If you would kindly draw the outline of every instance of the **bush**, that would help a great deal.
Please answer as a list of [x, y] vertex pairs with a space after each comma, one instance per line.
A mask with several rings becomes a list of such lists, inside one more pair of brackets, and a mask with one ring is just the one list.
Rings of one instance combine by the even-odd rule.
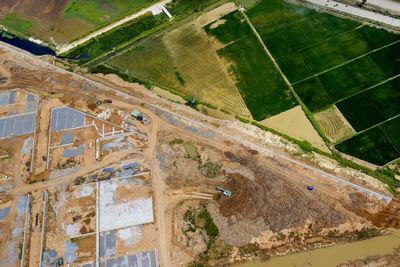
[[237, 115], [235, 115], [235, 118], [242, 122], [247, 124], [250, 123], [250, 120], [239, 116]]
[[208, 236], [213, 237], [215, 237], [219, 235], [219, 231], [216, 225], [215, 225], [211, 216], [207, 209], [204, 206], [202, 211], [198, 216], [198, 218], [201, 219], [205, 220], [204, 228], [206, 231]]

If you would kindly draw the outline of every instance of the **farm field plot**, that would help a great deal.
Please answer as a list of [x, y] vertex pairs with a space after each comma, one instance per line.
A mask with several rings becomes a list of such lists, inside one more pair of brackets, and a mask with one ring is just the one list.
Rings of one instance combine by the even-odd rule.
[[294, 84], [294, 88], [308, 108], [313, 112], [321, 111], [330, 105], [344, 98], [351, 96], [376, 85], [400, 73], [400, 66], [398, 63], [400, 59], [400, 43], [396, 43], [383, 49], [370, 54], [336, 68], [317, 76], [315, 76], [300, 83]]
[[154, 3], [154, 1], [146, 0], [123, 1], [121, 0], [108, 0], [104, 1], [96, 0], [62, 0], [58, 1], [52, 0], [42, 0], [38, 1], [32, 0], [23, 0], [19, 1], [5, 0], [0, 2], [0, 24], [5, 26], [14, 32], [28, 36], [33, 36], [49, 43], [56, 44], [66, 43], [96, 28], [106, 24], [126, 14], [135, 12]]
[[152, 36], [136, 43], [135, 47], [125, 53], [118, 55], [106, 62], [109, 65], [123, 72], [127, 72], [155, 83], [156, 85], [192, 96], [199, 100], [228, 111], [245, 116], [249, 116], [250, 114], [235, 85], [229, 76], [225, 66], [218, 57], [213, 47], [198, 21], [196, 21], [185, 24], [169, 32], [163, 33], [162, 35]]
[[[383, 131], [390, 125], [396, 125], [397, 120], [386, 122], [379, 126], [374, 126], [399, 114], [399, 82], [397, 77], [400, 73], [400, 35], [392, 33], [353, 21], [327, 14], [295, 4], [277, 0], [261, 1], [248, 9], [248, 16], [285, 75], [292, 84], [294, 89], [307, 108], [313, 113], [322, 131], [332, 142], [336, 142], [363, 130], [374, 127], [337, 145], [337, 149], [378, 165], [382, 165], [398, 157], [397, 148], [392, 145], [394, 137], [388, 139], [388, 132]], [[333, 104], [337, 104], [331, 110]]]
[[356, 95], [339, 102], [336, 105], [344, 116], [351, 124], [356, 131], [360, 131], [382, 122], [400, 113], [400, 76], [394, 79], [365, 92]]
[[133, 13], [154, 3], [156, 1], [146, 0], [136, 0], [132, 1], [114, 0], [110, 0], [106, 1], [102, 0], [72, 0], [64, 10], [62, 15], [65, 17], [75, 17], [80, 18], [90, 23], [97, 25], [101, 25], [114, 18], [125, 13]]
[[264, 1], [249, 10], [248, 15], [268, 48], [278, 63], [289, 80], [294, 83], [342, 63], [394, 42], [400, 40], [400, 36], [378, 29], [363, 25], [359, 23], [318, 12], [314, 10], [277, 0]]
[[96, 37], [91, 39], [84, 44], [77, 47], [67, 52], [64, 56], [71, 58], [75, 58], [84, 55], [85, 57], [80, 60], [81, 63], [88, 61], [114, 49], [120, 45], [136, 38], [148, 31], [168, 21], [167, 16], [163, 13], [156, 15], [152, 15], [151, 13], [147, 13], [124, 24], [123, 26], [115, 28]]
[[333, 107], [325, 110], [314, 115], [315, 119], [319, 125], [322, 131], [329, 140], [334, 143], [356, 134], [356, 132], [351, 126], [349, 122], [348, 122], [337, 108], [338, 107], [334, 106]]
[[277, 70], [252, 31], [249, 25], [244, 20], [243, 16], [237, 11], [224, 16], [219, 20], [206, 26], [205, 30], [210, 36], [214, 36], [222, 45], [226, 45], [217, 51], [218, 55], [222, 58], [228, 67], [229, 72], [236, 84], [242, 96], [254, 119], [261, 120], [289, 109], [297, 105], [297, 102], [287, 85], [280, 74]]
[[388, 121], [380, 125], [359, 134], [336, 145], [335, 148], [340, 151], [379, 166], [383, 165], [400, 157], [400, 117], [395, 117], [397, 118]]

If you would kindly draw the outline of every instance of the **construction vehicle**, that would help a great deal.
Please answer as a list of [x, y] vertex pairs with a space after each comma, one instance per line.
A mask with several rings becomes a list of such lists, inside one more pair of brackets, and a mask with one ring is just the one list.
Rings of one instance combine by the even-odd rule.
[[231, 195], [231, 191], [224, 189], [218, 186], [217, 185], [216, 189], [222, 192], [226, 197], [230, 197]]
[[59, 267], [63, 265], [63, 257], [61, 257], [57, 259], [56, 262], [56, 267]]
[[96, 100], [96, 104], [99, 105], [101, 104], [101, 101], [96, 97], [98, 96], [95, 96]]

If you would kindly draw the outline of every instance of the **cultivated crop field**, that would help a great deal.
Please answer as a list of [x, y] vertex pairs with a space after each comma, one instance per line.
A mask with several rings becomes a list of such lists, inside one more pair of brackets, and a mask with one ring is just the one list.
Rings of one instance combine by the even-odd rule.
[[246, 116], [250, 115], [235, 85], [229, 76], [225, 66], [218, 57], [212, 44], [205, 33], [197, 22], [190, 22], [164, 34], [155, 36], [151, 36], [141, 41], [137, 42], [132, 49], [122, 54], [118, 55], [106, 62], [109, 65], [122, 71], [130, 73], [143, 79], [149, 80], [159, 85], [164, 88], [180, 92], [192, 96], [199, 100], [210, 104], [218, 108]]
[[115, 0], [42, 0], [38, 1], [34, 0], [23, 0], [19, 1], [9, 0], [2, 0], [0, 3], [0, 24], [5, 26], [13, 32], [40, 39], [52, 44], [54, 44], [50, 37], [58, 44], [66, 43], [88, 32], [111, 22], [123, 16], [137, 11], [154, 3], [154, 1], [148, 0], [135, 0], [131, 1]]
[[335, 148], [345, 153], [375, 164], [381, 166], [400, 157], [400, 117], [395, 117], [397, 118], [388, 121], [367, 131], [365, 131], [359, 134], [336, 145]]
[[255, 120], [261, 120], [289, 109], [297, 105], [297, 103], [292, 93], [280, 74], [274, 66], [271, 60], [256, 37], [240, 12], [236, 11], [225, 16], [219, 20], [206, 26], [205, 31], [211, 36], [215, 36], [216, 39], [225, 46], [217, 51], [218, 55], [226, 62], [228, 69], [246, 104]]
[[[331, 120], [325, 110], [335, 105], [345, 118], [359, 134], [337, 145], [336, 149], [375, 164], [382, 165], [400, 156], [394, 143], [400, 138], [400, 134], [387, 130], [400, 127], [400, 121], [396, 119], [384, 122], [400, 114], [399, 81], [397, 76], [400, 74], [400, 35], [327, 14], [279, 0], [260, 1], [261, 2], [248, 10], [248, 16], [259, 33], [263, 41], [292, 85], [301, 100], [310, 111], [315, 114], [323, 131], [328, 134], [330, 140], [339, 140], [351, 134], [351, 130], [341, 131], [335, 130], [340, 123], [338, 119]], [[334, 136], [335, 131], [340, 136]], [[375, 128], [362, 132], [371, 127]]]
[[112, 19], [121, 15], [125, 13], [132, 13], [137, 11], [154, 3], [154, 1], [148, 0], [136, 0], [132, 1], [114, 0], [102, 1], [104, 0], [72, 0], [64, 10], [62, 15], [65, 17], [77, 17], [82, 19], [92, 24], [101, 25]]

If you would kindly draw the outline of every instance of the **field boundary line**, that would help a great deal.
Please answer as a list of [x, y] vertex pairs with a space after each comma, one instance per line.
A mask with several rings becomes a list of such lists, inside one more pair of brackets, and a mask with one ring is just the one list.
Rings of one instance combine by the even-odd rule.
[[[378, 127], [387, 122], [395, 119], [399, 117], [400, 117], [400, 114], [397, 114], [397, 115], [390, 118], [384, 121], [374, 125], [368, 128], [356, 133], [356, 134], [351, 136], [347, 138], [342, 140], [334, 145], [334, 150], [338, 152], [346, 155], [361, 161], [372, 165], [378, 167], [382, 167], [386, 166], [391, 163], [399, 159], [400, 159], [400, 156], [382, 165], [378, 165], [371, 162], [369, 162], [346, 153], [339, 151], [336, 148], [336, 146], [344, 142], [345, 141], [357, 136], [367, 131], [375, 128]], [[397, 148], [393, 143], [390, 137], [383, 131], [382, 131], [385, 137], [390, 143], [396, 152], [400, 155], [400, 151]]]
[[350, 30], [343, 32], [332, 35], [332, 36], [325, 39], [321, 41], [315, 43], [311, 45], [310, 45], [298, 50], [295, 51], [298, 52], [299, 52], [316, 46], [331, 40], [332, 39], [338, 36], [346, 34], [352, 32], [356, 31], [364, 27], [364, 24], [362, 24]]
[[373, 89], [377, 87], [393, 80], [400, 77], [400, 74], [398, 74], [394, 76], [380, 82], [372, 86], [357, 92], [353, 94], [343, 98], [332, 103], [334, 104], [332, 105], [336, 105], [338, 103], [348, 99], [359, 94], [361, 94], [368, 91]]
[[66, 70], [37, 58], [20, 49], [14, 47], [8, 44], [2, 43], [0, 41], [0, 46], [19, 55], [24, 58], [28, 58], [39, 63], [52, 68], [62, 73], [70, 75], [78, 79], [86, 81], [104, 90], [113, 92], [120, 96], [122, 96], [140, 103], [145, 103], [152, 107], [157, 108], [165, 112], [168, 112], [184, 120], [200, 127], [203, 127], [216, 133], [220, 134], [225, 137], [262, 152], [273, 155], [279, 158], [300, 166], [307, 168], [333, 181], [345, 184], [362, 192], [371, 196], [373, 196], [387, 203], [391, 202], [392, 198], [381, 193], [376, 192], [353, 183], [306, 164], [279, 153], [270, 150], [240, 138], [231, 135], [207, 125], [193, 120], [161, 107], [157, 104], [145, 102], [143, 99], [134, 96], [115, 88], [104, 84], [79, 74], [72, 72]]
[[304, 103], [302, 102], [300, 98], [295, 91], [292, 85], [283, 72], [268, 49], [264, 43], [261, 37], [253, 25], [245, 12], [245, 8], [240, 8], [242, 9], [239, 9], [245, 18], [248, 24], [251, 28], [256, 36], [260, 43], [263, 47], [268, 56], [271, 60], [275, 68], [281, 75], [281, 76], [284, 80], [295, 97], [296, 99], [302, 107], [305, 107]]
[[386, 45], [372, 50], [366, 53], [356, 57], [350, 60], [344, 62], [333, 67], [327, 69], [321, 72], [317, 73], [313, 75], [298, 81], [297, 81], [291, 84], [294, 85], [295, 85], [305, 81], [321, 75], [330, 71], [341, 67], [350, 63], [366, 56], [368, 56], [368, 55], [386, 48], [392, 45], [394, 45], [400, 42], [400, 40], [398, 40], [396, 41]]
[[348, 139], [352, 138], [352, 137], [360, 134], [372, 129], [381, 125], [387, 122], [397, 118], [400, 117], [400, 114], [398, 114], [388, 119], [386, 119], [386, 120], [373, 125], [374, 126], [369, 127], [358, 132], [357, 133], [357, 134], [350, 137], [341, 141], [340, 143]]

